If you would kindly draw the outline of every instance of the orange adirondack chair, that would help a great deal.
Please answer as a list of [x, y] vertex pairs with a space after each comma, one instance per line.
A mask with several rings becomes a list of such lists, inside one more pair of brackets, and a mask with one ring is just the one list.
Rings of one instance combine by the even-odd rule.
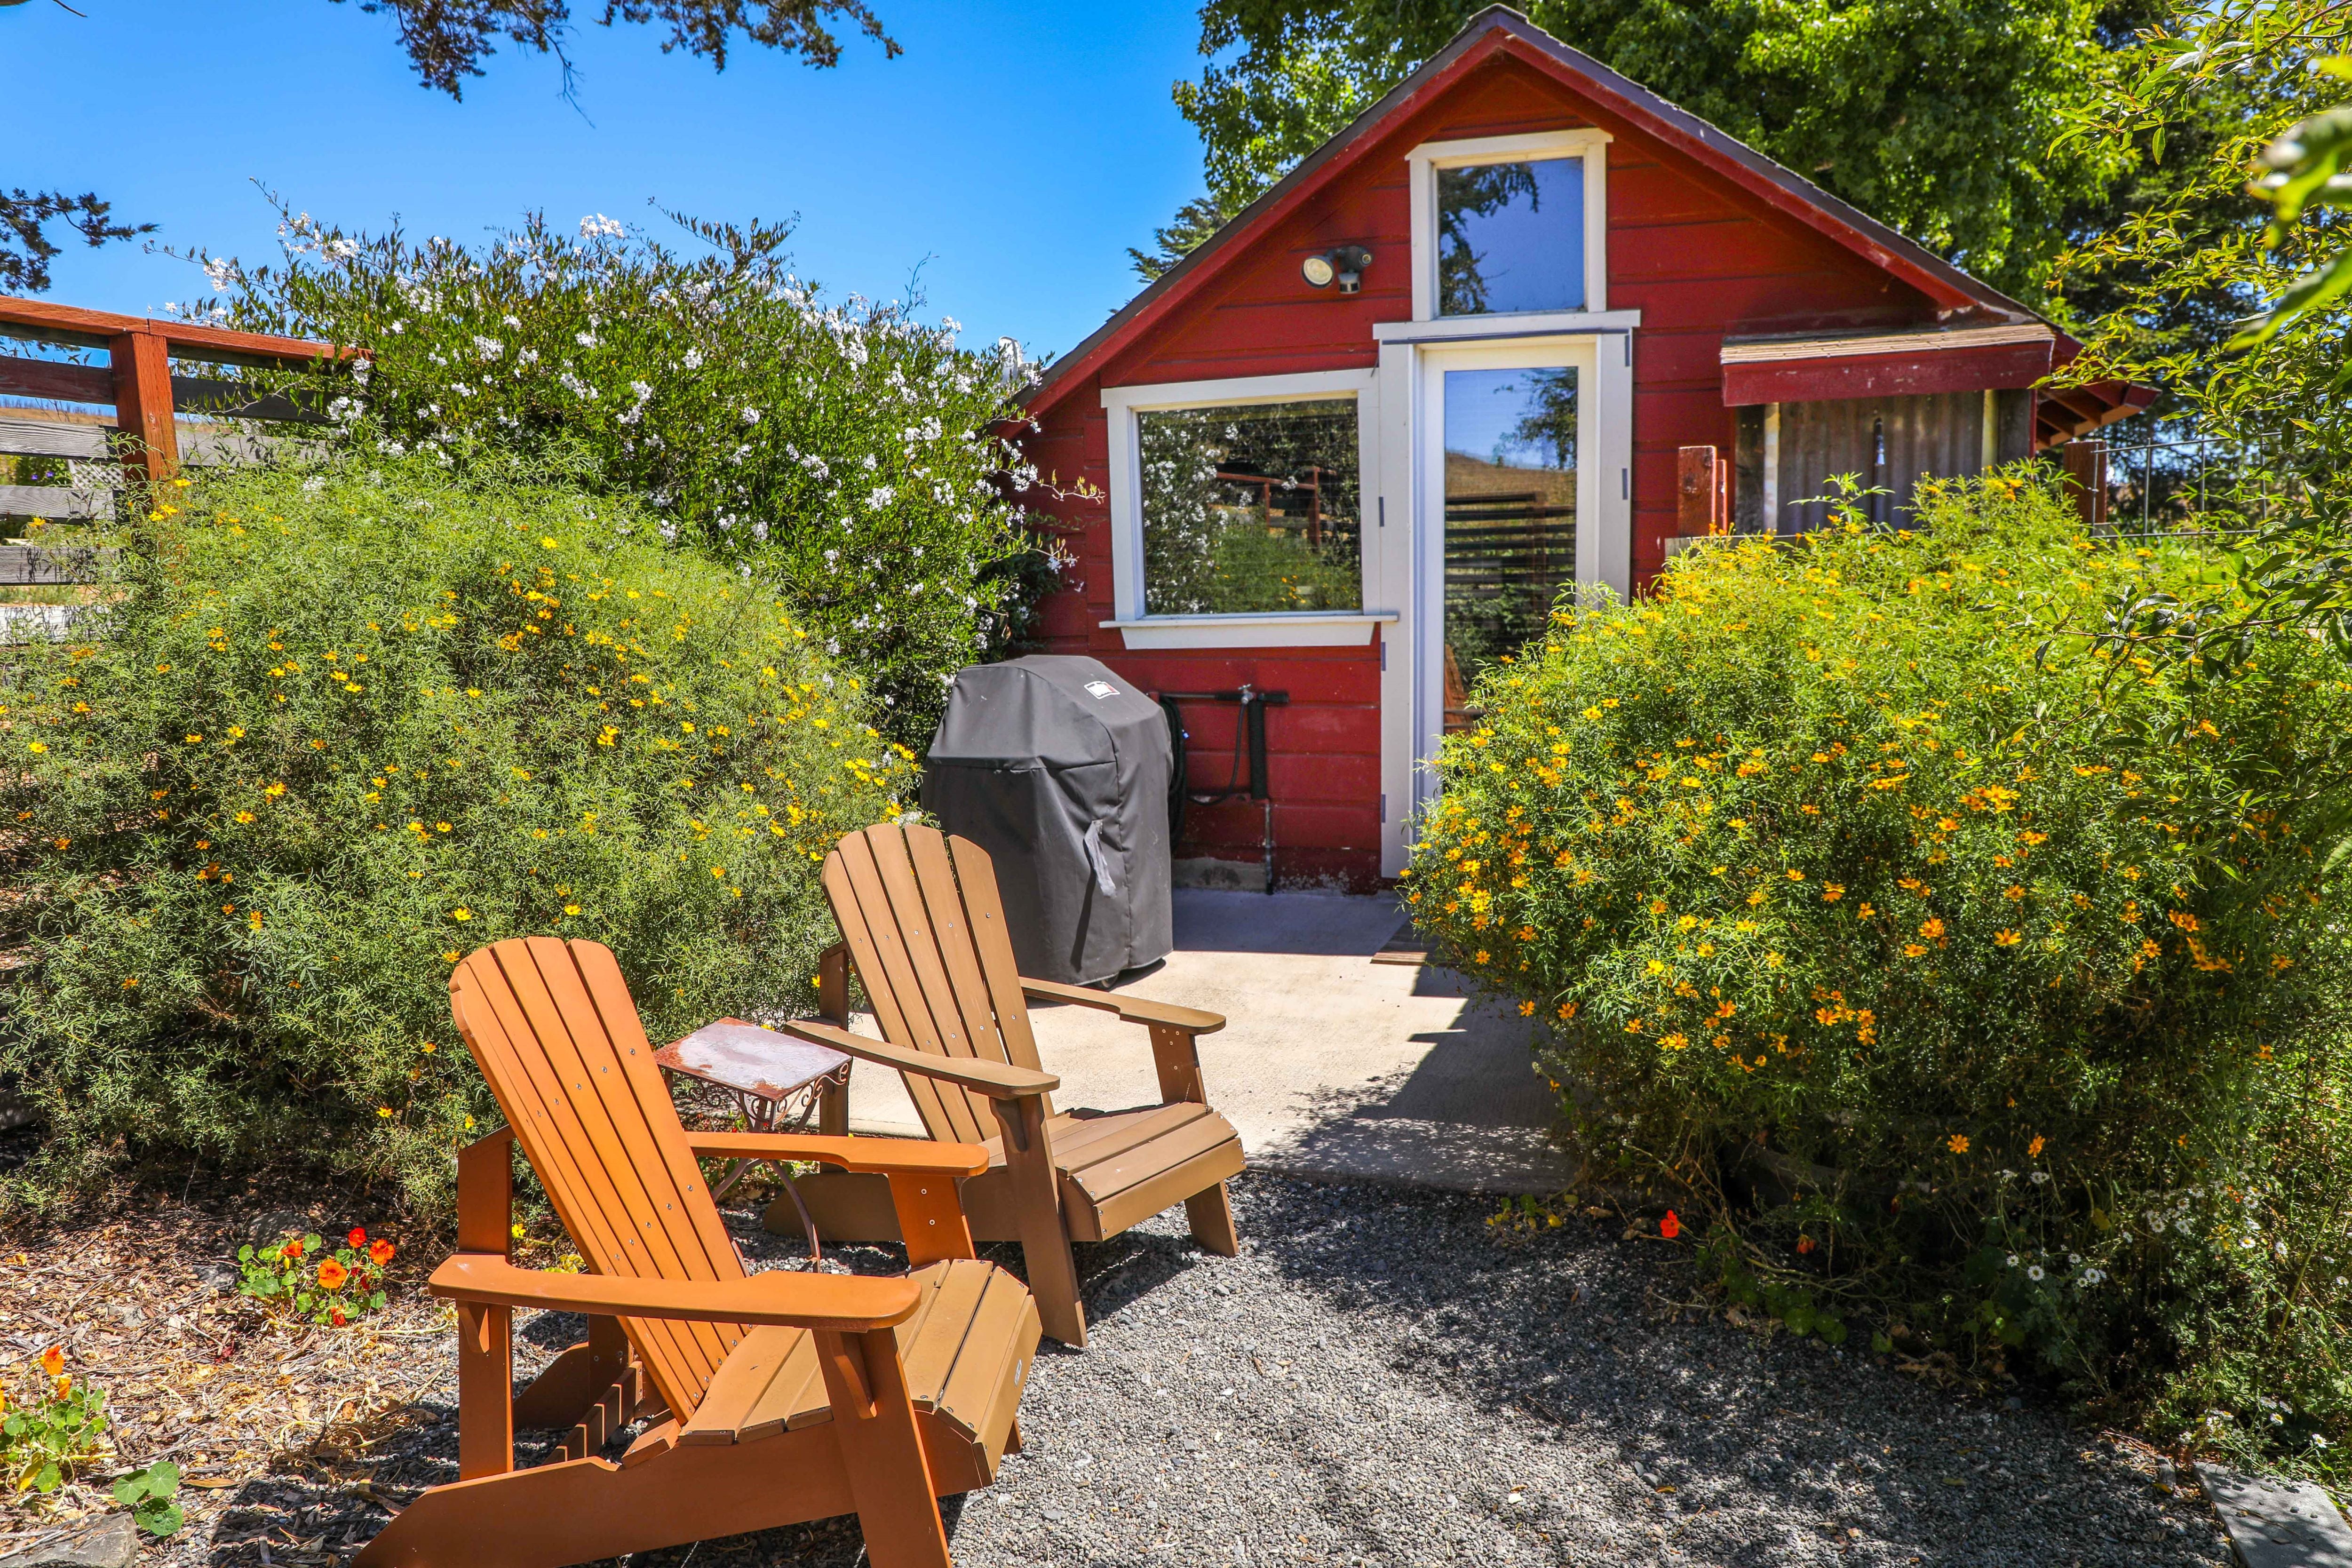
[[[962, 1182], [962, 1200], [980, 1240], [1019, 1240], [1046, 1334], [1077, 1347], [1086, 1342], [1072, 1240], [1105, 1240], [1181, 1200], [1194, 1237], [1207, 1250], [1232, 1257], [1239, 1247], [1225, 1181], [1244, 1169], [1244, 1154], [1235, 1128], [1206, 1102], [1195, 1037], [1223, 1027], [1222, 1016], [1019, 975], [990, 857], [976, 845], [925, 826], [886, 823], [844, 837], [824, 865], [823, 881], [845, 942], [824, 957], [820, 1004], [830, 1023], [797, 1020], [777, 1027], [898, 1070], [933, 1140], [982, 1143], [990, 1168]], [[1056, 1114], [1049, 1097], [1058, 1081], [1042, 1071], [1025, 1004], [1035, 997], [1110, 1011], [1148, 1028], [1162, 1103], [1121, 1111]], [[896, 1219], [869, 1177], [823, 1172], [798, 1184], [820, 1229], [843, 1239], [894, 1239]], [[847, 974], [854, 963], [887, 1041], [848, 1032]]]
[[[458, 1303], [461, 1479], [424, 1492], [358, 1555], [358, 1568], [548, 1568], [855, 1511], [876, 1568], [948, 1568], [950, 1560], [936, 1498], [986, 1486], [1019, 1437], [1014, 1416], [1041, 1332], [1034, 1301], [1014, 1278], [976, 1258], [954, 1182], [987, 1163], [978, 1147], [825, 1136], [685, 1131], [612, 952], [597, 943], [540, 938], [502, 942], [465, 959], [450, 980], [456, 1021], [509, 1123], [459, 1153], [459, 1250], [433, 1274], [431, 1290]], [[709, 1193], [697, 1157], [814, 1160], [887, 1179], [914, 1271], [902, 1279], [745, 1270]], [[578, 1275], [520, 1269], [508, 1261], [512, 1142], [519, 1141], [591, 1272]], [[518, 1395], [511, 1388], [510, 1313], [517, 1307], [587, 1312], [592, 1331]], [[512, 1436], [517, 1425], [572, 1426], [560, 1460], [516, 1470]], [[638, 1417], [656, 1420], [614, 1464], [599, 1456], [607, 1436]]]

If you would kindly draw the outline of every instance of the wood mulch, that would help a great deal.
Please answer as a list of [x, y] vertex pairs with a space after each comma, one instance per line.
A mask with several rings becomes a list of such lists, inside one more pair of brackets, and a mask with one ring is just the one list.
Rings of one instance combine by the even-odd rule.
[[[23, 1389], [31, 1362], [54, 1345], [63, 1350], [68, 1373], [105, 1389], [115, 1459], [49, 1497], [0, 1498], [0, 1559], [117, 1512], [110, 1477], [168, 1458], [182, 1466], [185, 1528], [142, 1555], [144, 1563], [326, 1563], [371, 1533], [383, 1515], [351, 1504], [377, 1499], [378, 1454], [411, 1427], [446, 1415], [418, 1402], [449, 1370], [453, 1312], [424, 1292], [423, 1279], [446, 1248], [439, 1238], [389, 1233], [400, 1251], [387, 1269], [388, 1307], [344, 1329], [320, 1328], [275, 1313], [236, 1291], [237, 1247], [304, 1229], [336, 1238], [356, 1223], [377, 1234], [373, 1215], [245, 1197], [185, 1203], [129, 1194], [77, 1213], [0, 1227], [0, 1387]], [[518, 1363], [541, 1363], [551, 1352], [519, 1336]]]

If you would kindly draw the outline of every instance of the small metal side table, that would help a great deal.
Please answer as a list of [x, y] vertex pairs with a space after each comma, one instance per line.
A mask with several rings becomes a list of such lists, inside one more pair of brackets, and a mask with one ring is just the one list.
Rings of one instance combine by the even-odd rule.
[[[854, 1059], [844, 1053], [735, 1018], [715, 1021], [656, 1052], [655, 1061], [666, 1071], [709, 1086], [729, 1100], [754, 1132], [803, 1131], [814, 1118], [820, 1132], [838, 1135], [847, 1132], [847, 1089]], [[812, 1260], [821, 1256], [816, 1228], [787, 1171], [777, 1170], [802, 1218], [809, 1238]], [[737, 1160], [711, 1193], [714, 1202], [736, 1185], [753, 1160]]]

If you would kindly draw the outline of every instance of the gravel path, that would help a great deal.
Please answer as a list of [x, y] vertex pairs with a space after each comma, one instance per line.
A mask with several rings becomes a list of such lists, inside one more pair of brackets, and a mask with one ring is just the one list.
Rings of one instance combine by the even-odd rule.
[[[1221, 1260], [1194, 1249], [1173, 1215], [1081, 1255], [1095, 1340], [1087, 1353], [1042, 1352], [1023, 1407], [1028, 1452], [1010, 1461], [996, 1486], [950, 1508], [954, 1551], [961, 1566], [1303, 1563], [2109, 1564], [2152, 1568], [2228, 1562], [2210, 1510], [2156, 1489], [2152, 1455], [2070, 1429], [2053, 1415], [1960, 1401], [1856, 1355], [1674, 1315], [1682, 1252], [1626, 1241], [1580, 1222], [1513, 1240], [1489, 1230], [1486, 1200], [1246, 1177], [1235, 1184], [1244, 1256]], [[701, 1544], [693, 1563], [845, 1567], [860, 1561], [854, 1527], [839, 1523]], [[453, 1410], [383, 1441], [375, 1485], [399, 1494], [452, 1467]], [[373, 1531], [375, 1511], [321, 1493], [304, 1515], [330, 1543]], [[680, 1568], [685, 1549], [637, 1556], [631, 1568]], [[560, 1342], [564, 1325], [544, 1321], [529, 1339]], [[740, 1226], [773, 1258], [790, 1247]]]

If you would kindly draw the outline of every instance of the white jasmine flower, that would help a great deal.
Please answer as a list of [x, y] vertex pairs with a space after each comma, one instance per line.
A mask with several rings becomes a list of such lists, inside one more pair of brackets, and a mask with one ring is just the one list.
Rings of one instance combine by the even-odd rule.
[[740, 413], [741, 422], [747, 426], [758, 425], [762, 417], [761, 412], [758, 407], [747, 406]]
[[315, 494], [323, 490], [326, 485], [326, 479], [321, 476], [313, 476], [304, 480], [301, 488], [305, 493]]
[[593, 348], [599, 341], [592, 331], [583, 331], [574, 333], [575, 342], [584, 348]]
[[625, 226], [619, 221], [600, 213], [584, 216], [580, 220], [579, 232], [583, 240], [601, 237], [620, 238], [625, 236]]
[[505, 346], [499, 340], [478, 334], [472, 337], [473, 345], [479, 358], [487, 362], [498, 359], [503, 354]]
[[682, 357], [682, 363], [687, 369], [691, 370], [698, 369], [705, 361], [699, 349], [689, 347]]

